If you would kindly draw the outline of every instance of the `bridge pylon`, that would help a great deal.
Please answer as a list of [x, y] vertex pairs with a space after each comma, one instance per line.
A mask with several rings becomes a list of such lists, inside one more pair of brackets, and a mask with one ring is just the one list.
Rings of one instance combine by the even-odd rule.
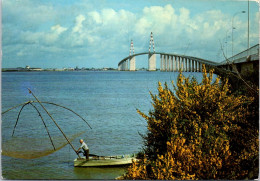
[[134, 47], [133, 40], [131, 40], [130, 51], [129, 50], [129, 55], [130, 59], [129, 57], [130, 67], [129, 71], [130, 70], [131, 71], [135, 71], [136, 68], [135, 63], [135, 56], [133, 56], [131, 56], [132, 51], [133, 53], [133, 55], [134, 55]]
[[[150, 40], [149, 47], [148, 62], [148, 71], [156, 71], [156, 57], [154, 43], [153, 34], [151, 31]], [[151, 54], [151, 46], [153, 46], [153, 51]]]

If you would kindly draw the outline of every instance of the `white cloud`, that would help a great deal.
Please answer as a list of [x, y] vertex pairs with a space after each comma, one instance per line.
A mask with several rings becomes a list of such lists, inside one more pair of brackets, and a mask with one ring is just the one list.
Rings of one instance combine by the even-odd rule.
[[87, 14], [90, 16], [90, 19], [93, 19], [96, 24], [101, 24], [103, 20], [102, 19], [100, 15], [97, 11], [93, 11]]
[[146, 7], [143, 9], [143, 13], [137, 22], [135, 26], [135, 29], [136, 33], [143, 35], [147, 34], [147, 32], [155, 31], [157, 34], [161, 34], [165, 32], [170, 25], [172, 25], [176, 24], [177, 18], [174, 8], [170, 5], [167, 5], [163, 7], [159, 6]]
[[21, 32], [21, 40], [23, 43], [30, 44], [44, 44], [49, 45], [55, 43], [59, 38], [61, 34], [67, 30], [67, 28], [63, 27], [58, 24], [59, 25], [52, 26], [49, 31], [43, 32], [45, 31], [39, 32], [27, 31]]
[[86, 19], [85, 16], [84, 16], [81, 14], [76, 17], [76, 22], [74, 27], [73, 28], [73, 33], [77, 32], [81, 33], [82, 31], [83, 24], [82, 26], [82, 24], [85, 20]]
[[103, 9], [102, 12], [102, 17], [104, 24], [107, 24], [115, 20], [116, 18], [117, 20], [117, 15], [116, 17], [117, 13], [112, 9]]
[[51, 27], [51, 30], [59, 35], [68, 29], [68, 28], [63, 27], [58, 24], [56, 25]]
[[[39, 47], [34, 53], [48, 52], [52, 53], [64, 51], [75, 56], [88, 57], [98, 56], [103, 59], [110, 58], [111, 55], [116, 56], [120, 59], [127, 55], [129, 50], [130, 40], [133, 39], [135, 46], [135, 53], [147, 51], [149, 44], [149, 36], [151, 31], [154, 33], [155, 47], [157, 51], [183, 53], [188, 46], [187, 54], [191, 53], [202, 58], [213, 57], [220, 39], [226, 38], [226, 33], [230, 26], [233, 13], [226, 14], [219, 10], [194, 11], [186, 6], [178, 6], [174, 3], [160, 6], [156, 2], [156, 6], [150, 5], [153, 3], [143, 3], [143, 8], [132, 9], [128, 7], [127, 3], [121, 3], [122, 6], [114, 6], [100, 5], [96, 2], [88, 1], [82, 1], [67, 5], [45, 2], [26, 0], [21, 1], [7, 0], [3, 2], [3, 46], [7, 46], [15, 44], [10, 54], [20, 56], [21, 58], [30, 59], [31, 54], [29, 46]], [[239, 44], [243, 43], [246, 36], [246, 23], [240, 16], [236, 16], [234, 20], [235, 27], [239, 27], [235, 32], [235, 42]], [[259, 37], [258, 28], [259, 12], [252, 16], [251, 31], [250, 36], [253, 40]], [[117, 60], [113, 58], [114, 63], [117, 64]], [[4, 54], [9, 53], [6, 48]], [[25, 44], [28, 49], [23, 49]], [[58, 54], [52, 56], [64, 56]]]

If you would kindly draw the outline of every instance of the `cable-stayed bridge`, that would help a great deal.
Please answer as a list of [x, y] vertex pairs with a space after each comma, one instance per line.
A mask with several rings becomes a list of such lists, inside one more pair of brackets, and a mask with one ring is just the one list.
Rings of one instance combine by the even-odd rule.
[[[223, 68], [230, 71], [235, 71], [242, 72], [251, 71], [259, 68], [259, 44], [256, 45], [246, 50], [239, 53], [228, 59], [221, 62], [220, 63], [200, 58], [191, 56], [161, 52], [156, 52], [154, 46], [153, 35], [151, 31], [149, 51], [135, 54], [134, 51], [133, 41], [131, 41], [130, 51], [128, 56], [121, 60], [118, 64], [118, 71], [136, 71], [135, 61], [135, 57], [147, 54], [148, 56], [148, 66], [147, 71], [157, 71], [156, 62], [156, 54], [160, 54], [160, 71], [177, 71], [181, 70], [185, 72], [201, 72], [202, 68], [202, 64], [205, 64], [206, 69], [218, 67], [219, 68]], [[153, 47], [153, 51], [151, 51], [151, 47]]]

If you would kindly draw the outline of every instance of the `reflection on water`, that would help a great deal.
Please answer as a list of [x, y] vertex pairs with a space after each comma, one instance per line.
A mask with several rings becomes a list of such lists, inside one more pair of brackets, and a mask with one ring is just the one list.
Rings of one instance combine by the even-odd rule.
[[124, 174], [126, 168], [124, 167], [120, 167], [102, 168], [77, 168], [78, 167], [74, 168], [74, 170], [75, 175], [77, 175], [77, 179], [87, 179], [85, 178], [92, 179], [113, 179]]

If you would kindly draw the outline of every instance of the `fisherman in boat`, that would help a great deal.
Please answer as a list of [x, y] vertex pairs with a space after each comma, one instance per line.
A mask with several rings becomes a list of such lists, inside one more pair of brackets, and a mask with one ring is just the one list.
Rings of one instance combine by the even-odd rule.
[[[84, 139], [80, 139], [79, 141], [81, 145], [79, 149], [78, 148], [77, 153], [83, 153], [84, 156], [86, 156], [86, 160], [89, 160], [89, 149], [87, 145], [83, 140]], [[81, 150], [82, 148], [83, 152], [79, 150]]]

